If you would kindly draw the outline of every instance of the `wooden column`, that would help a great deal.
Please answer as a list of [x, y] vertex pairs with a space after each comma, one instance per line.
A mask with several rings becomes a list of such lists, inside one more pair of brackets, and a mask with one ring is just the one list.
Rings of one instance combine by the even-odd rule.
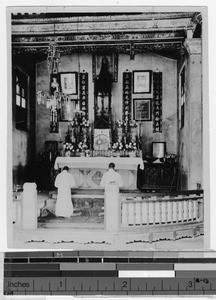
[[36, 184], [34, 183], [25, 183], [23, 186], [22, 208], [22, 227], [23, 229], [32, 230], [37, 228], [37, 195]]
[[186, 107], [185, 122], [188, 122], [188, 130], [189, 152], [188, 151], [189, 156], [188, 160], [190, 164], [189, 166], [188, 183], [188, 189], [197, 189], [197, 184], [202, 184], [203, 181], [202, 176], [203, 169], [202, 148], [202, 136], [203, 132], [202, 111], [202, 70], [202, 47], [200, 38], [194, 38], [190, 39], [186, 39], [184, 45], [187, 50], [188, 54], [186, 73], [187, 86], [186, 84]]

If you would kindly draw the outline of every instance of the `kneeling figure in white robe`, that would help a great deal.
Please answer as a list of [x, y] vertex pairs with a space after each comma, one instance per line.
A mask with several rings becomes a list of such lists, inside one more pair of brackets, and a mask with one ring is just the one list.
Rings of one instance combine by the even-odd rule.
[[100, 184], [100, 186], [104, 188], [105, 190], [105, 218], [106, 230], [116, 230], [118, 226], [118, 218], [119, 192], [119, 188], [123, 186], [123, 182], [121, 177], [119, 173], [114, 170], [115, 166], [115, 164], [110, 162], [109, 166], [109, 170], [105, 173], [103, 175]]
[[64, 167], [62, 173], [58, 174], [55, 180], [55, 185], [58, 189], [58, 193], [56, 205], [55, 210], [55, 215], [61, 217], [65, 217], [67, 218], [73, 215], [73, 206], [71, 198], [71, 188], [73, 188], [76, 186], [76, 182], [73, 176], [73, 175], [68, 172], [69, 168], [68, 167]]

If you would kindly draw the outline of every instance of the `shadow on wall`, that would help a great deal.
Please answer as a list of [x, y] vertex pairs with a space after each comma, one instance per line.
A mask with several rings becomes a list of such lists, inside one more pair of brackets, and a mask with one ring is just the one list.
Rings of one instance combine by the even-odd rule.
[[14, 166], [13, 169], [13, 185], [23, 185], [25, 182], [27, 178], [26, 179], [27, 168], [26, 166], [22, 166], [20, 163], [18, 166]]
[[178, 185], [178, 190], [187, 190], [188, 188], [188, 176], [187, 172], [185, 172], [182, 168], [179, 172]]
[[25, 166], [22, 166], [20, 163], [18, 166], [14, 166], [13, 169], [13, 187], [18, 186], [22, 187], [25, 182], [36, 182], [36, 167], [34, 162], [30, 162], [29, 165]]

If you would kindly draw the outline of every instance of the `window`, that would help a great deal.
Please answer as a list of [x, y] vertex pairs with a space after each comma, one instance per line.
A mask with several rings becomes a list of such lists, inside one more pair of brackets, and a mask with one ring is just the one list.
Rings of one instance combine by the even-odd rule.
[[15, 89], [16, 105], [15, 116], [16, 124], [16, 128], [22, 130], [27, 130], [27, 108], [28, 88], [28, 77], [23, 73], [20, 70], [16, 69], [15, 72]]
[[179, 115], [180, 123], [180, 128], [183, 128], [184, 127], [185, 119], [185, 68], [184, 66], [180, 74], [180, 117]]

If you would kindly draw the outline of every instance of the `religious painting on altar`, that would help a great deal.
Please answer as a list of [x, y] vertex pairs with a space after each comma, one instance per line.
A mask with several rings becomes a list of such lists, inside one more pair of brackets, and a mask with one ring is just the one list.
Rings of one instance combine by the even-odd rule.
[[118, 54], [116, 53], [112, 53], [114, 54], [93, 54], [92, 57], [92, 77], [94, 82], [100, 73], [102, 64], [102, 59], [105, 57], [107, 59], [108, 63], [108, 70], [111, 75], [112, 80], [113, 82], [117, 82], [118, 80]]
[[77, 73], [75, 72], [71, 72], [69, 73], [60, 73], [61, 87], [63, 93], [72, 95], [76, 95], [77, 93]]
[[137, 121], [151, 121], [152, 117], [152, 104], [151, 99], [134, 99], [133, 110], [134, 108], [134, 119]]
[[152, 72], [150, 71], [133, 71], [133, 92], [134, 94], [151, 93], [151, 82], [152, 82], [151, 78]]

